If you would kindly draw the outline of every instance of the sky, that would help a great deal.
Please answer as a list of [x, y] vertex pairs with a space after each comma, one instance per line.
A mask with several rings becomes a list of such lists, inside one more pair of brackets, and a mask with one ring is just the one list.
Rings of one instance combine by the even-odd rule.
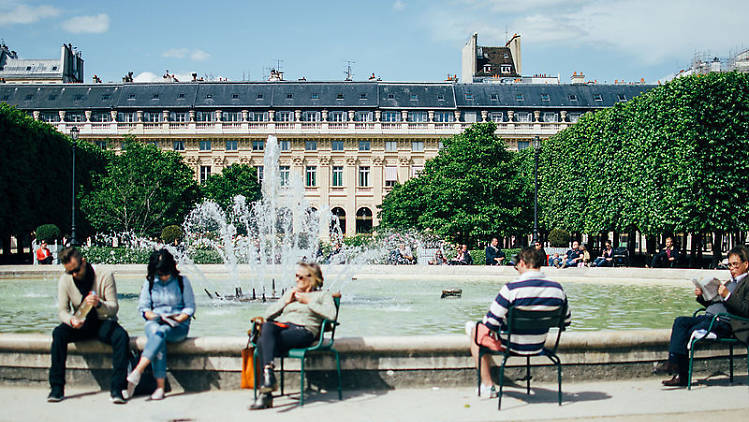
[[105, 82], [118, 81], [131, 70], [139, 81], [160, 80], [166, 70], [185, 81], [193, 71], [208, 79], [263, 80], [270, 68], [280, 67], [288, 80], [343, 80], [349, 61], [355, 80], [366, 80], [372, 72], [385, 81], [442, 81], [450, 74], [460, 75], [461, 49], [472, 33], [477, 32], [479, 45], [500, 46], [514, 33], [520, 34], [522, 45], [522, 74], [559, 75], [565, 84], [573, 72], [583, 72], [588, 80], [612, 83], [616, 80], [658, 82], [687, 67], [697, 52], [723, 58], [740, 49], [749, 48], [749, 30], [745, 21], [749, 11], [748, 0], [521, 0], [436, 0], [208, 1], [176, 1], [0, 0], [0, 38], [22, 58], [58, 58], [62, 43], [71, 43], [83, 53], [86, 83], [95, 73]]

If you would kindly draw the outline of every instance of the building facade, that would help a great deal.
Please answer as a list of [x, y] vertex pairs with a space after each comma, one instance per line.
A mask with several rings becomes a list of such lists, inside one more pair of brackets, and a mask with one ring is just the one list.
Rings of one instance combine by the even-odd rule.
[[426, 161], [438, 154], [442, 139], [457, 134], [475, 122], [495, 121], [498, 134], [512, 150], [527, 148], [534, 136], [547, 138], [574, 123], [583, 113], [609, 107], [637, 96], [653, 86], [578, 84], [561, 85], [361, 82], [190, 82], [192, 83], [23, 85], [0, 84], [0, 101], [16, 106], [34, 118], [49, 123], [67, 135], [72, 127], [79, 127], [80, 138], [116, 152], [121, 151], [128, 136], [152, 143], [165, 150], [179, 151], [200, 182], [235, 163], [258, 166], [258, 176], [263, 177], [263, 155], [268, 135], [277, 135], [280, 147], [280, 176], [283, 184], [294, 173], [304, 180], [307, 198], [313, 207], [328, 206], [340, 218], [346, 236], [367, 231], [377, 224], [377, 207], [396, 183], [402, 183], [421, 172]]
[[19, 58], [17, 53], [4, 44], [0, 44], [0, 83], [21, 84], [38, 84], [82, 83], [84, 74], [83, 65], [84, 61], [80, 52], [75, 50], [71, 44], [62, 44], [59, 59], [29, 59]]

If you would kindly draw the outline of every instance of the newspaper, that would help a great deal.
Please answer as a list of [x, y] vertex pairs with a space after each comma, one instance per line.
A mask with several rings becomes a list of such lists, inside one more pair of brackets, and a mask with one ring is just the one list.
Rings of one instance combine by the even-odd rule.
[[712, 277], [708, 277], [701, 280], [692, 279], [693, 284], [698, 288], [702, 289], [702, 296], [705, 301], [709, 302], [718, 296], [718, 289], [721, 284], [720, 280]]

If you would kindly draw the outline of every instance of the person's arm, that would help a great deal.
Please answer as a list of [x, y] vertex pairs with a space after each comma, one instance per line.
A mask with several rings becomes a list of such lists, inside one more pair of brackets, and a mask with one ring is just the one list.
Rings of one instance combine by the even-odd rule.
[[266, 310], [265, 317], [264, 315], [265, 320], [272, 320], [281, 314], [283, 310], [289, 301], [293, 293], [294, 295], [295, 289], [290, 287], [284, 294], [282, 298], [274, 303], [270, 304]]
[[325, 319], [334, 320], [336, 315], [336, 310], [334, 301], [330, 292], [320, 292], [316, 294], [307, 296], [311, 299], [307, 303], [311, 312]]
[[144, 319], [149, 319], [149, 315], [153, 313], [153, 304], [151, 294], [149, 290], [149, 281], [146, 279], [143, 284], [141, 290], [139, 298], [138, 307], [138, 311], [143, 315]]
[[61, 322], [72, 326], [71, 321], [73, 317], [73, 313], [70, 312], [71, 306], [70, 298], [66, 289], [67, 284], [66, 280], [67, 276], [63, 274], [60, 278], [58, 282], [58, 299], [57, 303], [58, 309], [58, 316]]
[[741, 285], [736, 288], [733, 293], [727, 295], [727, 298], [724, 299], [724, 304], [729, 312], [744, 317], [749, 317], [749, 283], [748, 285], [746, 277], [742, 282]]
[[188, 318], [194, 315], [196, 308], [194, 293], [190, 282], [187, 277], [183, 277], [183, 293], [182, 291], [184, 307], [181, 312]]
[[510, 303], [510, 290], [504, 285], [495, 299], [491, 304], [489, 310], [482, 321], [486, 326], [495, 331], [500, 331], [508, 310]]
[[102, 278], [100, 281], [100, 291], [96, 292], [99, 298], [98, 304], [96, 306], [97, 312], [100, 317], [107, 318], [115, 316], [117, 314], [119, 307], [116, 286], [113, 274], [110, 272], [102, 273]]

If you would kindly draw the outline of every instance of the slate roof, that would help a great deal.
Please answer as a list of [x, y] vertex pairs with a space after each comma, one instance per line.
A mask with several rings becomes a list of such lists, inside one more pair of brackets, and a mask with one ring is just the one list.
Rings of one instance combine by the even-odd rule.
[[[431, 109], [511, 108], [556, 109], [585, 109], [611, 107], [620, 101], [619, 95], [626, 101], [654, 87], [653, 85], [600, 85], [481, 84], [364, 82], [187, 82], [183, 83], [63, 84], [0, 84], [0, 100], [25, 110], [154, 109], [178, 110], [183, 109], [301, 109]], [[595, 101], [598, 95], [602, 101]]]

